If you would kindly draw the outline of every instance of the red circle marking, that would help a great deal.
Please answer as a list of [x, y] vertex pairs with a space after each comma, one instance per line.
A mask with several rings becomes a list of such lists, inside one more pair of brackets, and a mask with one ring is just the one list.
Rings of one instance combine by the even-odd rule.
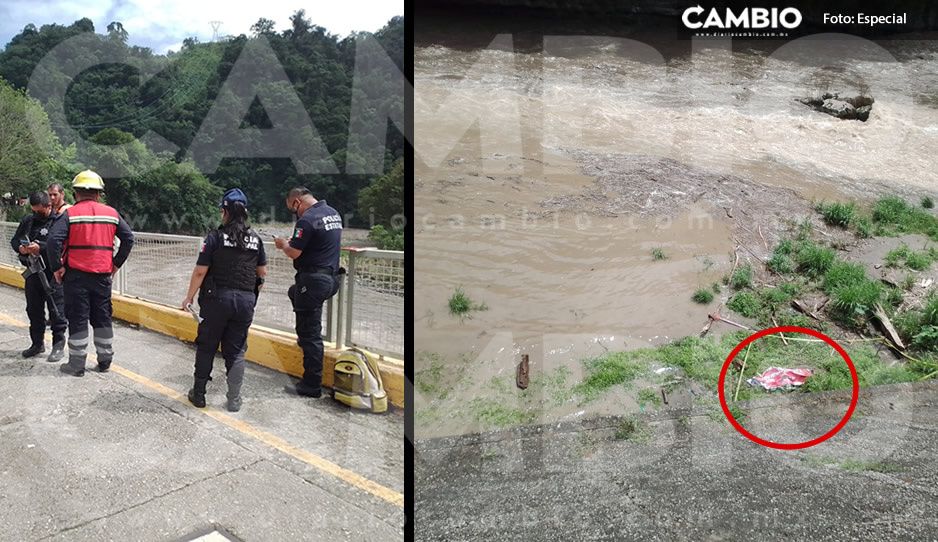
[[[859, 394], [859, 382], [857, 373], [852, 361], [844, 349], [835, 341], [824, 334], [812, 329], [795, 326], [782, 326], [762, 330], [755, 333], [739, 343], [726, 359], [720, 373], [718, 383], [718, 394], [722, 410], [733, 427], [745, 437], [756, 443], [770, 448], [788, 450], [801, 449], [806, 448], [819, 444], [835, 435], [847, 424], [857, 405]], [[729, 365], [742, 349], [757, 339], [780, 332], [785, 333], [800, 333], [810, 335], [826, 342], [839, 353], [846, 363], [850, 371], [853, 385], [851, 402], [843, 418], [831, 430], [817, 438], [803, 442], [791, 443], [779, 443], [759, 438], [749, 432], [737, 422], [731, 413], [726, 402], [724, 384]]]

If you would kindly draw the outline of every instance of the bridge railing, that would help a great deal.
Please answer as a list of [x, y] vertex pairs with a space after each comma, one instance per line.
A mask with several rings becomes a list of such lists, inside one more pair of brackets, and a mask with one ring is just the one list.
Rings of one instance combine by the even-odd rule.
[[[341, 260], [348, 272], [339, 293], [327, 302], [323, 311], [323, 338], [340, 346], [355, 345], [391, 357], [403, 358], [405, 270], [403, 252], [372, 249], [343, 249]], [[115, 278], [114, 288], [119, 294], [171, 306], [178, 307], [185, 296], [190, 276], [203, 240], [197, 237], [140, 232], [135, 232], [135, 244], [132, 254]], [[268, 260], [268, 274], [255, 311], [254, 324], [285, 331], [294, 331], [294, 318], [291, 304], [285, 292], [294, 281], [293, 262], [269, 242], [264, 242]], [[19, 267], [18, 259], [8, 244], [16, 229], [16, 223], [0, 222], [0, 239], [6, 246], [0, 249], [0, 263]]]

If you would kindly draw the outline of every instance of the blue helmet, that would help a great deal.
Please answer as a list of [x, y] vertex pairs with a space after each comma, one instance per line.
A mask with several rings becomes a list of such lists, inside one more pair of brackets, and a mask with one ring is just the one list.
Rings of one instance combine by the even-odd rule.
[[233, 188], [226, 191], [223, 196], [219, 207], [223, 208], [232, 203], [241, 202], [246, 208], [248, 205], [248, 201], [246, 195], [238, 188]]

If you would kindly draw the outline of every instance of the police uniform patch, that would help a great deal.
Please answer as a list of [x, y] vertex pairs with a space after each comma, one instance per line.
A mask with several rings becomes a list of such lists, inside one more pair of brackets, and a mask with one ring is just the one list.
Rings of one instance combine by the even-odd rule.
[[296, 227], [294, 233], [294, 238], [300, 239], [303, 235], [303, 229], [299, 227]]

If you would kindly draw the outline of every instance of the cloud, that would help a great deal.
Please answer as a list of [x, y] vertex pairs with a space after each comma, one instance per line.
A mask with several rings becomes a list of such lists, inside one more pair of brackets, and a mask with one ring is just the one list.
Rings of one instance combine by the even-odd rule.
[[305, 9], [307, 18], [314, 24], [325, 28], [331, 33], [343, 36], [353, 31], [376, 31], [393, 16], [403, 14], [403, 0], [356, 0], [344, 2], [326, 1], [266, 0], [262, 2], [236, 2], [217, 0], [196, 1], [190, 0], [88, 0], [81, 2], [62, 0], [5, 0], [0, 6], [0, 43], [6, 43], [26, 25], [32, 23], [38, 27], [51, 23], [68, 25], [83, 17], [91, 18], [97, 32], [102, 33], [112, 20], [120, 21], [128, 33], [130, 44], [150, 47], [159, 54], [178, 47], [186, 37], [195, 37], [204, 42], [212, 39], [213, 31], [212, 21], [219, 21], [218, 36], [250, 34], [250, 26], [263, 17], [273, 20], [278, 31], [290, 27], [289, 17], [298, 9]]

